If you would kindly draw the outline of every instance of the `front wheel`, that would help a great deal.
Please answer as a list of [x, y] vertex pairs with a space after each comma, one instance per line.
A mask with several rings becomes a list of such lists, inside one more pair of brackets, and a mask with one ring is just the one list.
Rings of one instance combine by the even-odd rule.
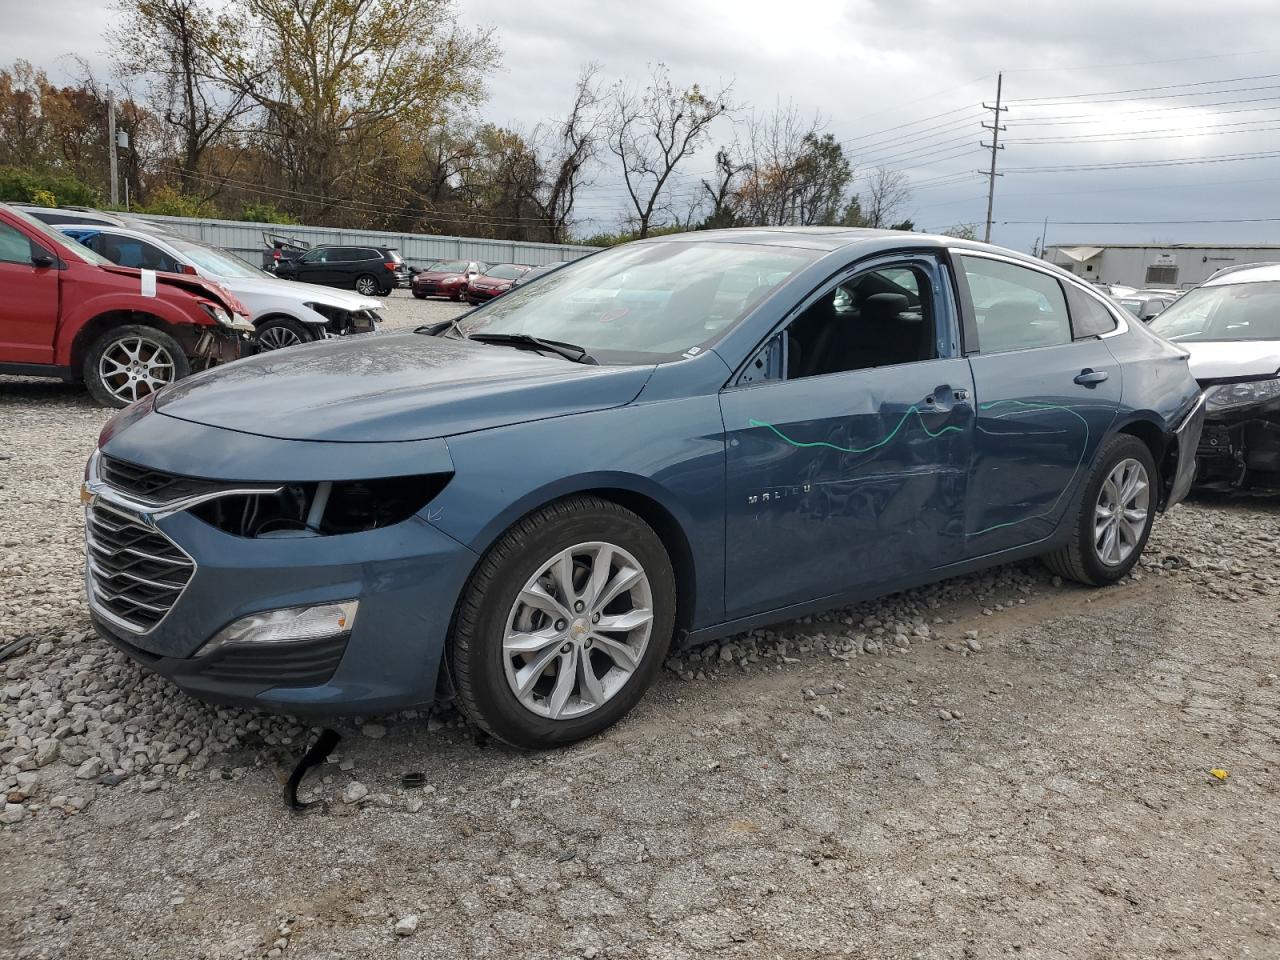
[[1152, 453], [1142, 441], [1128, 434], [1118, 434], [1105, 443], [1084, 486], [1075, 527], [1067, 544], [1045, 558], [1047, 566], [1060, 576], [1093, 586], [1101, 586], [1116, 582], [1126, 575], [1138, 561], [1149, 537], [1157, 506], [1157, 473]]
[[381, 290], [375, 277], [371, 275], [361, 275], [355, 281], [354, 287], [356, 291], [362, 295], [370, 297], [378, 296], [381, 294]]
[[290, 318], [280, 317], [267, 320], [258, 327], [256, 337], [260, 350], [269, 351], [311, 342], [317, 338], [305, 324]]
[[86, 386], [93, 399], [103, 406], [123, 407], [147, 396], [190, 373], [190, 364], [182, 348], [174, 338], [157, 328], [132, 324], [113, 328], [100, 336], [89, 346], [84, 359], [82, 371]]
[[468, 585], [458, 611], [447, 655], [461, 708], [482, 730], [517, 747], [544, 748], [570, 743], [600, 732], [628, 713], [654, 679], [669, 646], [675, 619], [676, 590], [672, 565], [660, 539], [641, 518], [617, 504], [592, 497], [575, 497], [543, 508], [516, 524], [485, 555]]

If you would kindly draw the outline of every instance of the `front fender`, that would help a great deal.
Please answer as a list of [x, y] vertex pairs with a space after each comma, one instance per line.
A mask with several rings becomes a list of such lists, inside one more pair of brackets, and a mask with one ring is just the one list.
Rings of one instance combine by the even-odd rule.
[[549, 502], [588, 491], [619, 491], [647, 499], [662, 509], [679, 527], [693, 567], [695, 605], [690, 614], [693, 628], [723, 620], [725, 507], [724, 494], [725, 445], [717, 396], [712, 395], [651, 403], [644, 403], [448, 437], [448, 449], [456, 471], [454, 478], [428, 508], [427, 520], [477, 554], [482, 554], [517, 520]]
[[69, 365], [72, 360], [73, 347], [76, 337], [91, 320], [105, 314], [122, 312], [139, 313], [153, 316], [168, 324], [176, 325], [216, 326], [216, 321], [201, 310], [195, 297], [184, 295], [190, 306], [182, 305], [161, 295], [150, 297], [114, 291], [93, 294], [68, 304], [62, 321], [61, 334], [58, 339], [55, 360], [59, 365]]

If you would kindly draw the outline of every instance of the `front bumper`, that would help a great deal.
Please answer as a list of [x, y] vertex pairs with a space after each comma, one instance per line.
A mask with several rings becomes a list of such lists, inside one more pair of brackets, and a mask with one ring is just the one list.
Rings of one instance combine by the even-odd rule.
[[1207, 415], [1196, 453], [1198, 466], [1196, 482], [1199, 487], [1224, 491], [1252, 488], [1271, 490], [1280, 489], [1280, 399], [1259, 404], [1217, 411]]
[[[95, 573], [86, 567], [86, 583], [93, 622], [99, 634], [138, 662], [201, 698], [297, 715], [326, 715], [385, 712], [430, 701], [456, 600], [476, 559], [474, 554], [418, 516], [389, 527], [342, 536], [246, 539], [227, 534], [186, 511], [151, 507], [103, 483], [92, 471], [86, 486], [86, 518], [100, 510], [128, 517], [165, 537], [189, 558], [194, 569], [178, 596], [154, 624], [140, 629], [113, 613], [95, 589]], [[337, 638], [254, 645], [228, 645], [204, 657], [200, 652], [210, 638], [232, 622], [253, 612], [358, 598], [360, 606], [352, 631]]]
[[481, 288], [469, 287], [466, 291], [466, 299], [468, 303], [474, 305], [494, 299], [506, 293], [509, 288], [500, 290], [488, 290]]

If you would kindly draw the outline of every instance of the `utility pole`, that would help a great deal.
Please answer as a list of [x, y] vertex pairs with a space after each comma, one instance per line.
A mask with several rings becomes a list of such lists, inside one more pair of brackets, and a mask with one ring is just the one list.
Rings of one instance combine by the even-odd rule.
[[1004, 175], [996, 172], [998, 151], [1005, 148], [999, 142], [999, 133], [1006, 129], [1001, 123], [1001, 114], [1010, 108], [1002, 106], [1002, 72], [998, 74], [995, 106], [982, 103], [983, 109], [992, 110], [994, 115], [992, 124], [981, 123], [981, 127], [992, 131], [992, 140], [990, 144], [980, 141], [980, 146], [991, 151], [990, 171], [977, 171], [988, 177], [989, 182], [987, 202], [987, 211], [984, 238], [984, 242], [990, 242], [991, 236], [994, 192], [996, 177]]
[[120, 206], [120, 187], [118, 170], [115, 169], [119, 162], [115, 154], [115, 94], [109, 86], [106, 95], [106, 151], [111, 160], [111, 206]]
[[1042, 228], [1042, 232], [1040, 236], [1038, 257], [1043, 260], [1046, 259], [1045, 255], [1046, 251], [1045, 247], [1045, 243], [1047, 236], [1047, 230], [1048, 216], [1046, 215]]

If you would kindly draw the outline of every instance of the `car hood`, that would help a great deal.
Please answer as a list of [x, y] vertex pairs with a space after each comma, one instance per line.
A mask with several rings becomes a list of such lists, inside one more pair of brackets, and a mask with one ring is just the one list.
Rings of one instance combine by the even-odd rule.
[[296, 282], [267, 277], [255, 278], [229, 278], [217, 280], [240, 298], [285, 298], [293, 302], [317, 302], [350, 311], [381, 310], [383, 305], [380, 301], [354, 293], [316, 285], [300, 286]]
[[465, 279], [464, 274], [455, 271], [449, 272], [423, 270], [415, 274], [415, 277], [439, 281], [440, 280], [455, 278], [461, 279]]
[[421, 440], [625, 405], [636, 397], [653, 371], [653, 366], [592, 366], [507, 347], [415, 334], [331, 340], [264, 353], [187, 378], [166, 389], [157, 399], [156, 411], [167, 416], [251, 434], [283, 439], [346, 442], [379, 442]]
[[1201, 384], [1234, 379], [1259, 379], [1276, 376], [1280, 368], [1280, 341], [1174, 341], [1175, 345], [1190, 354], [1189, 367], [1192, 374]]

